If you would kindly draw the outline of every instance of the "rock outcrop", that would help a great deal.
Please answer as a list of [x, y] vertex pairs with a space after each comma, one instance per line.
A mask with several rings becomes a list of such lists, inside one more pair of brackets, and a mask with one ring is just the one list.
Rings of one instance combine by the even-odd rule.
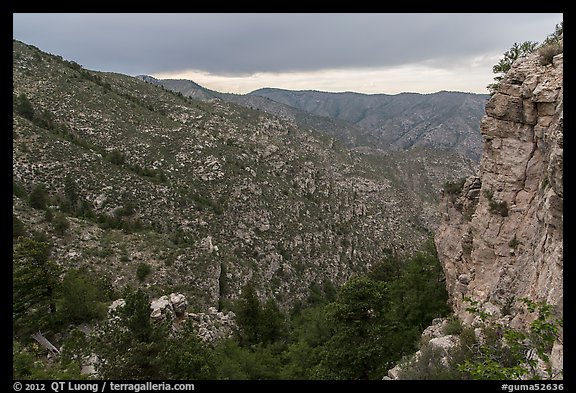
[[[478, 175], [467, 179], [459, 195], [444, 195], [442, 202], [443, 219], [435, 238], [438, 254], [446, 275], [446, 285], [455, 314], [466, 323], [471, 323], [474, 317], [465, 310], [469, 306], [464, 297], [474, 299], [497, 318], [509, 313], [511, 327], [526, 328], [535, 316], [521, 312], [520, 299], [525, 297], [553, 305], [559, 317], [563, 316], [563, 54], [555, 55], [552, 64], [543, 65], [535, 54], [515, 62], [486, 106], [486, 114], [481, 121], [481, 131], [484, 138], [484, 148]], [[562, 343], [556, 342], [552, 352], [551, 361], [554, 369], [562, 370]]]
[[151, 301], [150, 307], [151, 311], [150, 317], [156, 321], [168, 318], [176, 325], [185, 320], [190, 320], [199, 337], [206, 342], [213, 343], [219, 340], [231, 337], [236, 328], [235, 315], [232, 311], [222, 312], [213, 307], [209, 307], [207, 312], [192, 313], [186, 312], [188, 306], [188, 302], [185, 296], [180, 293], [172, 293], [169, 295], [165, 295]]

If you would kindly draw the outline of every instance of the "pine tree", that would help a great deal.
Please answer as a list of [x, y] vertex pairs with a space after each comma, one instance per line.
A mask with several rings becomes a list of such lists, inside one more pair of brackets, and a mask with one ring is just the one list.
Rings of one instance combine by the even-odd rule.
[[37, 316], [36, 321], [45, 320], [48, 314], [56, 314], [56, 294], [59, 283], [58, 279], [60, 270], [54, 262], [49, 259], [50, 249], [49, 243], [21, 236], [13, 251], [13, 312], [17, 321], [28, 316], [34, 311]]

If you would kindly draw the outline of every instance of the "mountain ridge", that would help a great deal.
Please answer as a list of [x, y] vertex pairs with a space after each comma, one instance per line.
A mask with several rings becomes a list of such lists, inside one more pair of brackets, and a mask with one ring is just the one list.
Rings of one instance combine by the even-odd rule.
[[[304, 128], [312, 128], [335, 137], [351, 147], [355, 147], [401, 151], [420, 146], [425, 146], [454, 152], [478, 162], [481, 154], [481, 138], [478, 124], [484, 112], [484, 105], [488, 95], [474, 93], [442, 91], [427, 94], [408, 92], [393, 95], [381, 93], [369, 94], [354, 92], [326, 92], [315, 90], [290, 90], [274, 88], [260, 88], [244, 95], [218, 92], [203, 87], [195, 82], [182, 79], [154, 79], [152, 83], [159, 84], [188, 96], [208, 100], [216, 98], [265, 111], [292, 121]], [[428, 124], [422, 122], [423, 118], [432, 119]], [[137, 77], [145, 80], [150, 77], [141, 75]], [[272, 101], [261, 101], [262, 97]]]

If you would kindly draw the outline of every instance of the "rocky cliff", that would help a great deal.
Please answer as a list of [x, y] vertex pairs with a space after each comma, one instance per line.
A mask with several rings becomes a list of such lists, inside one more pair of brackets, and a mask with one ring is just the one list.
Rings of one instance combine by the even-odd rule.
[[[542, 59], [535, 54], [516, 62], [503, 80], [499, 88], [486, 105], [486, 113], [481, 122], [481, 132], [485, 141], [478, 176], [468, 178], [460, 191], [444, 195], [441, 206], [443, 219], [435, 238], [439, 256], [444, 268], [447, 288], [455, 314], [465, 322], [471, 322], [474, 316], [465, 311], [468, 303], [463, 298], [469, 297], [483, 305], [484, 309], [497, 317], [510, 313], [510, 326], [523, 329], [532, 321], [521, 311], [519, 299], [526, 297], [553, 305], [561, 318], [563, 311], [563, 54], [555, 56], [551, 64], [542, 64]], [[552, 353], [552, 367], [562, 369], [562, 344], [556, 341]]]

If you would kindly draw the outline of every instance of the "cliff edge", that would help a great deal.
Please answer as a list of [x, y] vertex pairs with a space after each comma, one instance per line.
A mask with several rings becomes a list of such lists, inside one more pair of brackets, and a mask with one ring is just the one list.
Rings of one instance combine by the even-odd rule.
[[[444, 193], [441, 204], [443, 218], [435, 237], [439, 257], [445, 271], [446, 285], [454, 312], [465, 323], [471, 323], [474, 317], [465, 310], [470, 304], [464, 300], [467, 297], [479, 302], [485, 310], [497, 317], [509, 315], [511, 327], [525, 329], [534, 317], [520, 312], [520, 299], [526, 297], [536, 301], [544, 301], [553, 306], [559, 317], [563, 317], [563, 54], [556, 55], [550, 64], [543, 64], [537, 53], [515, 62], [486, 106], [486, 113], [481, 122], [481, 130], [484, 140], [483, 153], [477, 175], [466, 179], [460, 190]], [[551, 360], [553, 369], [562, 370], [563, 347], [560, 340], [554, 344]]]

